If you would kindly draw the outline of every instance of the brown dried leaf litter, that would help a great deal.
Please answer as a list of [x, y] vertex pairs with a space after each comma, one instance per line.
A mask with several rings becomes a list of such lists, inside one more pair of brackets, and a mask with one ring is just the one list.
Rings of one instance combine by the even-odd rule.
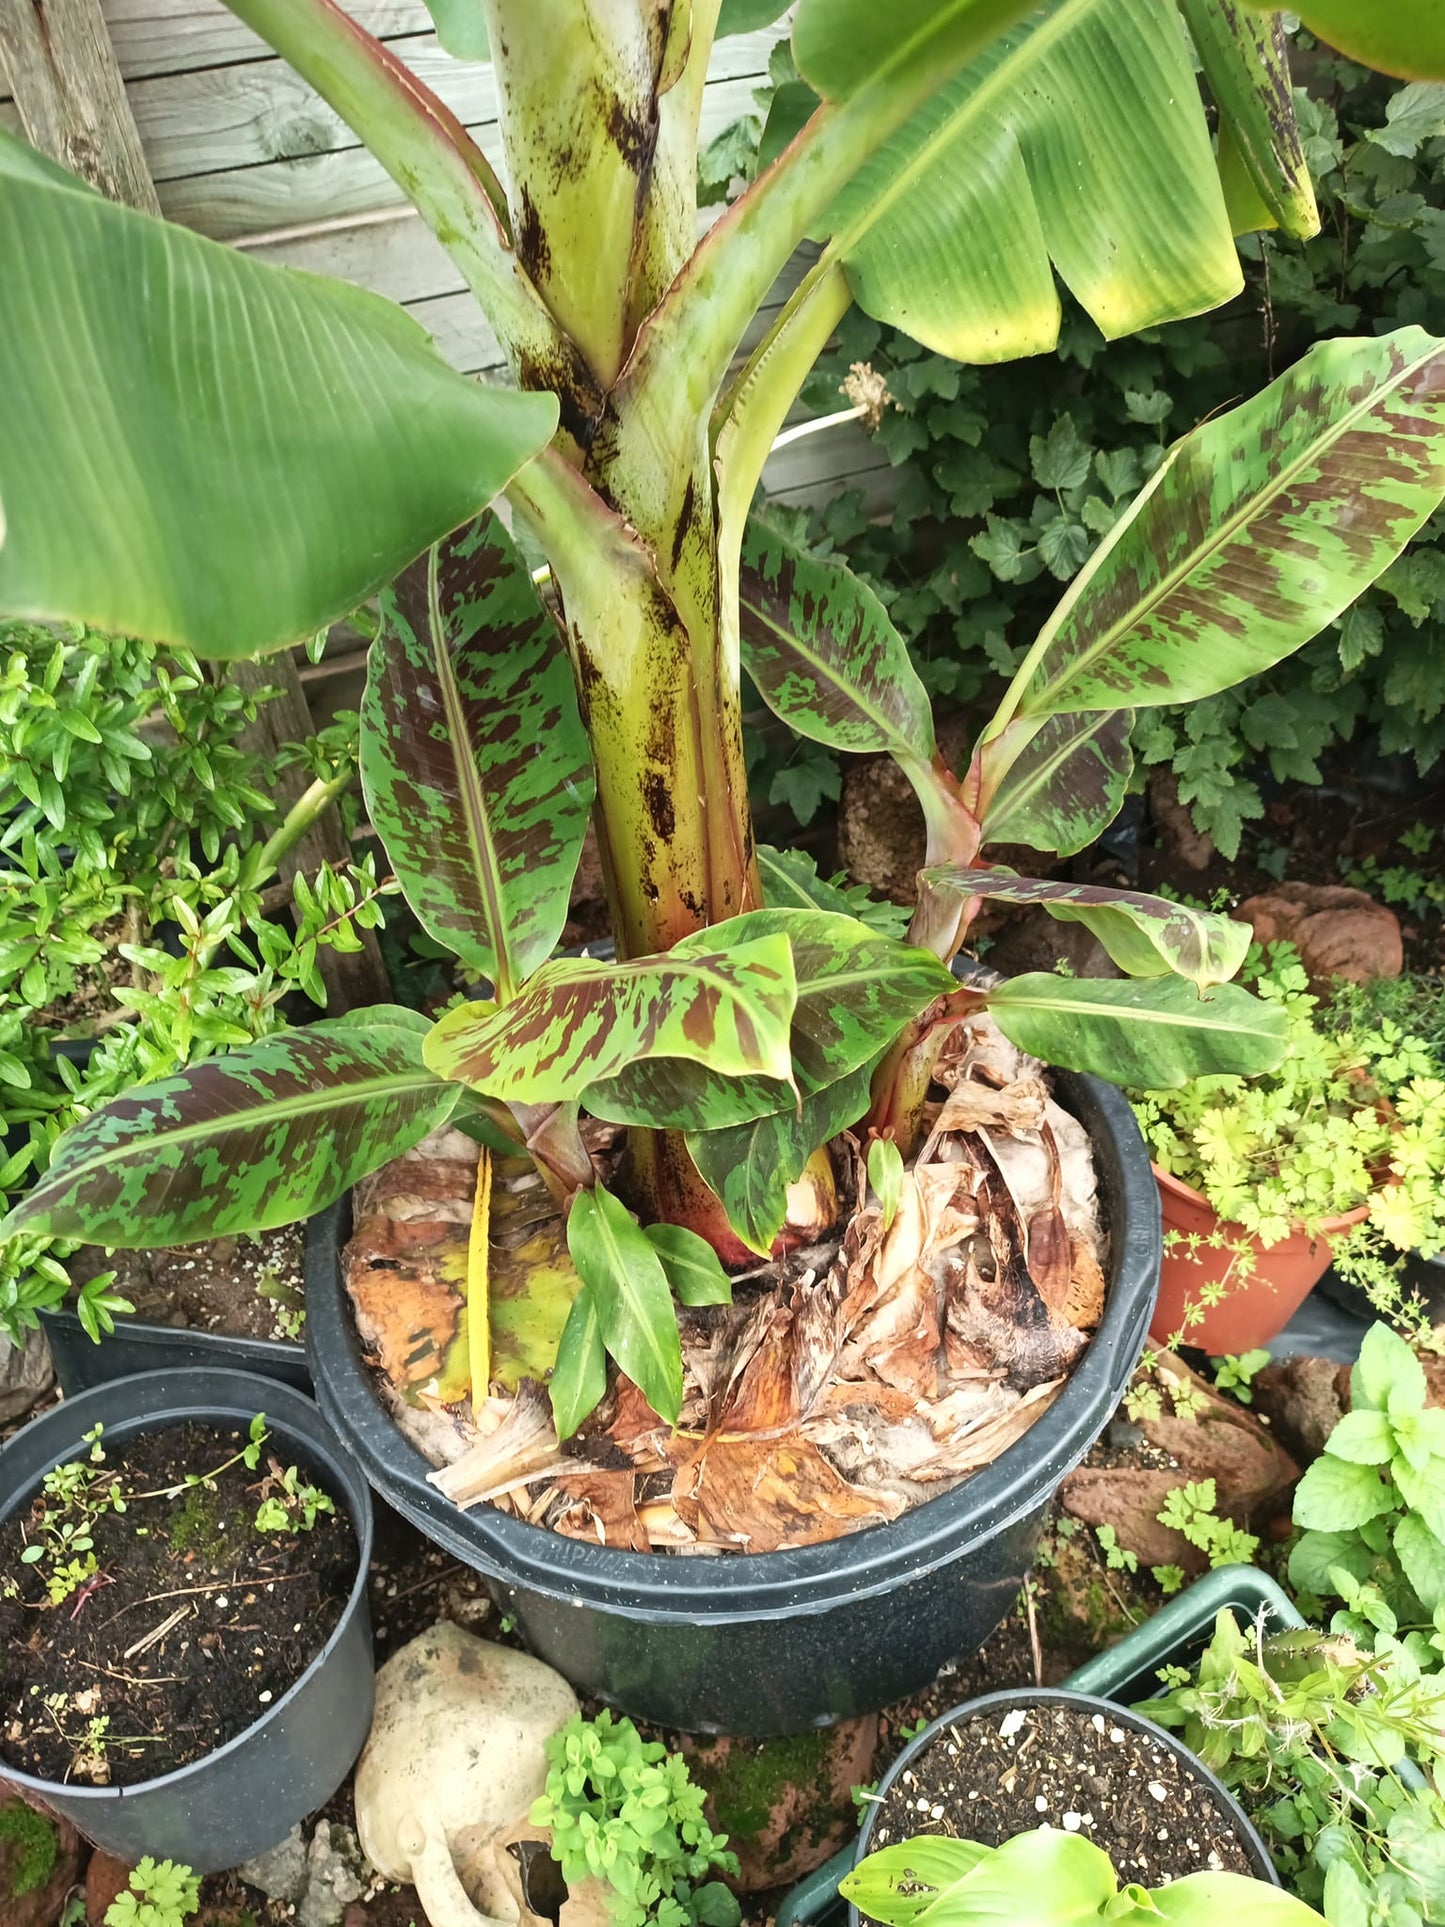
[[[790, 1254], [738, 1284], [733, 1305], [681, 1311], [685, 1399], [676, 1433], [656, 1417], [634, 1384], [614, 1373], [611, 1392], [578, 1436], [559, 1446], [545, 1390], [535, 1377], [493, 1386], [478, 1409], [455, 1389], [467, 1237], [476, 1177], [476, 1148], [457, 1133], [441, 1133], [361, 1187], [344, 1268], [362, 1342], [399, 1424], [437, 1466], [432, 1482], [463, 1507], [486, 1501], [529, 1521], [614, 1547], [696, 1553], [777, 1550], [825, 1540], [895, 1516], [990, 1463], [1053, 1402], [1103, 1312], [1105, 1248], [1090, 1147], [1082, 1125], [1049, 1097], [1039, 1064], [1014, 1050], [983, 1015], [952, 1031], [927, 1117], [928, 1134], [886, 1231], [856, 1144], [839, 1140], [839, 1193], [857, 1204], [842, 1238]], [[523, 1167], [494, 1186], [493, 1292], [521, 1291], [530, 1264], [566, 1250], [561, 1228], [537, 1177]], [[605, 1174], [615, 1149], [615, 1135], [599, 1131], [595, 1157]]]

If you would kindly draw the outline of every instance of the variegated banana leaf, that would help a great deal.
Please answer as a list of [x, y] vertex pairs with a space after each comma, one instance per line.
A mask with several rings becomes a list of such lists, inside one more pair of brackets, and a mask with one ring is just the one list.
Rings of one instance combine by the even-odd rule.
[[839, 561], [813, 558], [764, 520], [753, 519], [746, 527], [740, 581], [743, 664], [772, 710], [799, 733], [836, 749], [859, 753], [888, 753], [902, 760], [929, 761], [935, 748], [931, 705], [904, 643], [875, 593]]
[[1220, 116], [1221, 176], [1229, 199], [1232, 181], [1224, 157], [1232, 148], [1256, 206], [1246, 211], [1230, 202], [1232, 225], [1238, 234], [1263, 225], [1275, 226], [1294, 238], [1307, 239], [1319, 231], [1319, 216], [1292, 101], [1288, 48], [1281, 16], [1252, 13], [1240, 0], [1179, 0]]
[[551, 437], [559, 416], [555, 396], [492, 389], [454, 373], [419, 327], [393, 304], [353, 286], [280, 269], [102, 198], [57, 169], [38, 168], [22, 143], [0, 132], [0, 335], [0, 614], [78, 621], [223, 657], [252, 655], [312, 634], [356, 607], [438, 536], [477, 513]]
[[492, 980], [503, 1000], [554, 950], [563, 925], [593, 795], [590, 757], [566, 653], [554, 622], [541, 605], [519, 555], [495, 516], [488, 515], [438, 545], [407, 569], [380, 601], [381, 627], [372, 645], [362, 717], [361, 772], [369, 813], [409, 901], [424, 927], [475, 971]]
[[[989, 799], [982, 821], [982, 845], [1021, 844], [1031, 849], [1069, 856], [1087, 847], [1115, 819], [1123, 802], [1134, 763], [1130, 739], [1134, 718], [1133, 709], [1055, 715], [1040, 726], [1028, 721], [1018, 727], [1018, 754], [1008, 732], [986, 745], [965, 786], [965, 800], [971, 800], [974, 783]], [[991, 780], [994, 767], [1004, 772], [996, 783]]]
[[788, 1186], [798, 1181], [814, 1151], [860, 1119], [868, 1109], [875, 1060], [803, 1100], [801, 1110], [790, 1108], [726, 1129], [687, 1133], [687, 1148], [705, 1181], [721, 1200], [733, 1230], [748, 1247], [763, 1256], [768, 1254], [786, 1219]]
[[700, 933], [696, 951], [616, 964], [562, 958], [543, 966], [510, 1004], [470, 1003], [445, 1014], [425, 1042], [426, 1063], [440, 1076], [457, 1079], [505, 1102], [536, 1104], [564, 1102], [643, 1059], [686, 1058], [729, 1076], [757, 1075], [772, 1081], [781, 1100], [791, 1084], [790, 1026], [798, 989], [788, 937], [770, 933], [751, 941], [729, 942], [723, 925]]
[[[780, 939], [790, 943], [798, 991], [790, 1031], [790, 1055], [797, 1093], [808, 1099], [855, 1071], [894, 1040], [911, 1017], [957, 986], [945, 966], [929, 952], [880, 934], [852, 918], [821, 912], [769, 908], [749, 913], [684, 940], [669, 954], [674, 960], [700, 954], [711, 945], [741, 945]], [[584, 1102], [593, 1114], [613, 1122], [702, 1131], [722, 1129], [783, 1110], [796, 1113], [795, 1093], [767, 1077], [720, 1076], [712, 1065], [657, 1055], [587, 1089]]]
[[336, 1024], [282, 1032], [121, 1096], [61, 1137], [46, 1173], [0, 1227], [0, 1238], [27, 1230], [125, 1248], [171, 1245], [234, 1233], [262, 1231], [306, 1217], [335, 1200], [363, 1176], [407, 1150], [448, 1119], [464, 1092], [427, 1071], [410, 1011], [390, 1022], [385, 1009], [352, 1013], [352, 1027]]
[[1117, 1084], [1140, 1089], [1178, 1088], [1194, 1077], [1218, 1073], [1254, 1075], [1276, 1067], [1284, 1052], [1286, 1020], [1281, 1006], [1262, 1001], [1234, 984], [1218, 985], [1202, 993], [1181, 976], [1136, 980], [1069, 980], [1050, 973], [1028, 973], [989, 990], [986, 1007], [1004, 1033], [1017, 1047], [1061, 1068], [1089, 1072]]
[[[601, 1186], [580, 1192], [572, 1203], [567, 1223], [569, 1249], [595, 1315], [603, 1346], [624, 1373], [636, 1383], [652, 1407], [668, 1424], [675, 1424], [681, 1407], [683, 1385], [681, 1347], [675, 1309], [661, 1257], [626, 1208]], [[589, 1348], [585, 1332], [578, 1334], [577, 1350], [584, 1359]]]
[[1176, 445], [1139, 497], [1082, 570], [1022, 666], [1001, 713], [1036, 718], [1072, 711], [1188, 702], [1217, 692], [1273, 665], [1338, 616], [1399, 552], [1445, 496], [1445, 344], [1416, 327], [1381, 338], [1321, 342], [1257, 397], [1198, 428]]
[[900, 132], [869, 157], [829, 211], [827, 229], [844, 259], [858, 305], [941, 353], [969, 362], [992, 362], [1053, 349], [1060, 322], [1055, 270], [1108, 338], [1216, 306], [1240, 289], [1242, 281], [1197, 85], [1174, 8], [1148, 0], [1052, 0], [1015, 26], [1020, 8], [981, 3], [910, 6], [907, 30], [892, 11], [850, 0], [808, 0], [794, 27], [795, 57], [804, 76], [827, 98], [843, 98], [901, 62], [932, 60], [935, 38], [974, 31], [984, 16], [1009, 27], [916, 111]]
[[921, 873], [920, 888], [954, 898], [984, 897], [1020, 904], [1038, 904], [1055, 920], [1083, 924], [1103, 945], [1114, 963], [1134, 977], [1158, 977], [1173, 972], [1189, 980], [1202, 990], [1232, 978], [1242, 965], [1253, 934], [1249, 924], [1150, 895], [1059, 881], [1024, 878], [1007, 871], [944, 866]]
[[891, 754], [908, 777], [925, 811], [934, 860], [974, 853], [977, 831], [937, 763], [931, 705], [903, 641], [874, 592], [839, 561], [813, 558], [764, 520], [753, 520], [746, 530], [740, 579], [740, 622], [743, 663], [770, 709], [798, 733], [842, 751]]

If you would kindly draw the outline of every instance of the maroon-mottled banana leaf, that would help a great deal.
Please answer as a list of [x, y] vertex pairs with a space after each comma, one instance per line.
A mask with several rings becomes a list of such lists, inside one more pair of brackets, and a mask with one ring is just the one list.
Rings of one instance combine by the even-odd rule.
[[[873, 1059], [935, 998], [956, 987], [948, 970], [930, 953], [871, 930], [853, 918], [820, 911], [770, 908], [752, 912], [683, 941], [669, 954], [674, 960], [702, 954], [709, 948], [781, 937], [790, 944], [798, 991], [790, 1028], [790, 1053], [797, 1094], [810, 1099]], [[720, 1130], [783, 1110], [796, 1112], [795, 1093], [767, 1077], [723, 1076], [700, 1062], [658, 1055], [587, 1087], [584, 1102], [593, 1114], [613, 1122], [698, 1131]]]
[[438, 545], [406, 570], [381, 600], [381, 629], [372, 645], [362, 717], [361, 773], [370, 815], [409, 901], [425, 929], [496, 986], [503, 1001], [553, 952], [563, 925], [593, 796], [591, 762], [569, 663], [555, 623], [542, 607], [518, 553], [495, 516], [488, 515]]
[[276, 1034], [121, 1096], [58, 1139], [49, 1169], [0, 1226], [0, 1238], [26, 1230], [127, 1248], [170, 1245], [235, 1233], [261, 1231], [302, 1219], [337, 1199], [360, 1178], [405, 1151], [449, 1119], [467, 1093], [431, 1073], [422, 1062], [421, 1035], [427, 1024], [413, 1012], [383, 1007], [352, 1013], [351, 1019]]
[[1279, 1063], [1285, 1039], [1285, 1011], [1232, 984], [1219, 984], [1202, 993], [1183, 977], [1113, 980], [1073, 980], [1050, 973], [1028, 973], [988, 990], [985, 1006], [1011, 1042], [1049, 1064], [1094, 1074], [1127, 1087], [1146, 1089], [1178, 1088], [1196, 1076], [1218, 1073], [1256, 1075]]
[[791, 1084], [790, 1025], [797, 996], [789, 939], [779, 933], [729, 944], [726, 924], [702, 933], [698, 949], [686, 956], [668, 955], [619, 964], [561, 958], [540, 968], [510, 1004], [471, 1003], [444, 1014], [425, 1042], [425, 1060], [437, 1074], [460, 1080], [503, 1102], [554, 1103], [580, 1096], [589, 1085], [647, 1057], [676, 1057], [695, 1061], [730, 1076], [755, 1074], [775, 1081], [783, 1094]]

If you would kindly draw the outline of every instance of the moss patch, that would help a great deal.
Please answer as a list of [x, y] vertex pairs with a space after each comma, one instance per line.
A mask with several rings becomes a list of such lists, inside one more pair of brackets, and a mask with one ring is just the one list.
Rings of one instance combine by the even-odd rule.
[[203, 1484], [193, 1486], [171, 1520], [167, 1536], [172, 1547], [179, 1553], [192, 1552], [208, 1560], [215, 1558], [223, 1547], [226, 1536], [222, 1519], [219, 1492]]
[[765, 1830], [781, 1800], [790, 1789], [799, 1789], [807, 1803], [825, 1791], [820, 1784], [832, 1737], [827, 1730], [756, 1741], [736, 1740], [714, 1767], [705, 1753], [699, 1753], [694, 1776], [710, 1790], [717, 1828], [734, 1841], [749, 1841]]
[[14, 1797], [0, 1805], [0, 1857], [10, 1861], [9, 1896], [17, 1899], [44, 1886], [54, 1869], [59, 1851], [58, 1834], [54, 1825], [20, 1799]]

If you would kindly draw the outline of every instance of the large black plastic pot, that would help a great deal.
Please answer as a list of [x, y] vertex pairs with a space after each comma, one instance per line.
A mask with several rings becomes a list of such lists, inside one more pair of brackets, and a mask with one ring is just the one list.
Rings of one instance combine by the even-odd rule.
[[582, 1691], [665, 1725], [696, 1732], [764, 1736], [808, 1729], [869, 1711], [921, 1688], [946, 1660], [977, 1647], [1004, 1615], [1028, 1570], [1049, 1498], [1106, 1424], [1134, 1371], [1152, 1308], [1161, 1249], [1158, 1195], [1131, 1111], [1120, 1092], [1089, 1077], [1059, 1076], [1060, 1095], [1090, 1131], [1110, 1238], [1111, 1272], [1104, 1319], [1063, 1392], [1022, 1438], [970, 1480], [896, 1519], [830, 1542], [794, 1551], [704, 1558], [630, 1552], [588, 1544], [529, 1525], [484, 1504], [463, 1513], [428, 1483], [429, 1464], [389, 1417], [361, 1355], [341, 1277], [339, 1258], [348, 1223], [342, 1207], [313, 1220], [307, 1251], [307, 1343], [318, 1402], [384, 1498], [436, 1543], [485, 1575], [532, 1649]]
[[298, 1342], [235, 1336], [205, 1330], [161, 1324], [121, 1314], [116, 1316], [114, 1331], [95, 1344], [72, 1309], [62, 1307], [40, 1311], [40, 1322], [49, 1344], [58, 1383], [66, 1397], [121, 1378], [162, 1370], [174, 1372], [202, 1368], [237, 1370], [258, 1374], [309, 1394], [312, 1388], [304, 1347]]
[[369, 1487], [309, 1399], [285, 1386], [244, 1372], [205, 1369], [141, 1375], [94, 1388], [51, 1409], [8, 1442], [0, 1459], [0, 1520], [27, 1502], [46, 1470], [84, 1453], [83, 1435], [99, 1421], [109, 1445], [120, 1446], [135, 1435], [186, 1422], [234, 1427], [263, 1411], [281, 1452], [304, 1458], [313, 1475], [350, 1519], [358, 1544], [358, 1572], [340, 1621], [322, 1650], [298, 1680], [246, 1731], [198, 1761], [163, 1776], [124, 1788], [77, 1786], [41, 1780], [0, 1761], [0, 1776], [74, 1824], [84, 1835], [131, 1866], [147, 1853], [207, 1872], [230, 1868], [280, 1843], [295, 1824], [330, 1798], [356, 1759], [371, 1724], [374, 1679], [366, 1584], [372, 1544], [372, 1513]]

